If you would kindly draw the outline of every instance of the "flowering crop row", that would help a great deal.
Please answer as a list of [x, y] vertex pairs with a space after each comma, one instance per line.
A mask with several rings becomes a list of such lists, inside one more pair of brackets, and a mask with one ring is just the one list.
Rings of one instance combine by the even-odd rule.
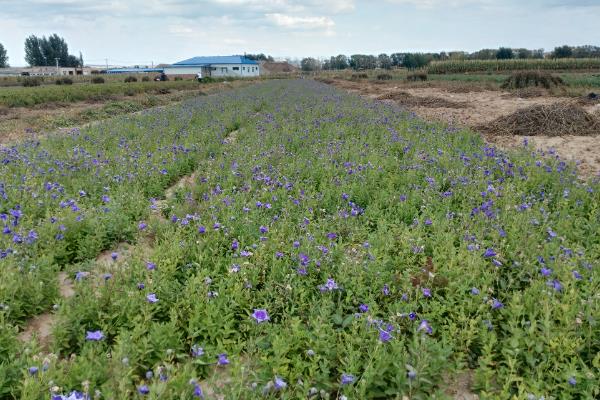
[[[177, 107], [117, 120], [72, 135], [3, 149], [2, 210], [6, 232], [1, 238], [0, 335], [0, 384], [2, 395], [28, 399], [57, 398], [213, 398], [214, 393], [229, 398], [442, 398], [457, 377], [468, 375], [481, 398], [591, 398], [598, 395], [598, 368], [600, 364], [598, 274], [600, 213], [598, 183], [577, 181], [574, 167], [528, 148], [508, 155], [486, 145], [473, 133], [427, 123], [391, 105], [350, 96], [311, 80], [268, 82], [216, 96], [201, 97]], [[19, 344], [15, 332], [27, 318], [55, 304], [51, 354], [43, 353], [35, 342]], [[75, 279], [76, 296], [60, 301], [55, 276], [63, 268]], [[127, 255], [116, 250], [106, 263], [93, 262], [94, 255], [122, 240], [137, 243]], [[157, 200], [171, 182], [195, 169], [195, 174], [164, 203]]]

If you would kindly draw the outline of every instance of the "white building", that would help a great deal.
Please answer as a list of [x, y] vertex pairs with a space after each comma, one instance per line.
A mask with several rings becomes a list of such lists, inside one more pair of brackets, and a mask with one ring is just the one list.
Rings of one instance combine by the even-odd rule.
[[164, 72], [167, 76], [174, 75], [192, 75], [197, 76], [198, 72], [203, 77], [255, 77], [260, 75], [260, 65], [255, 61], [248, 59], [243, 56], [216, 56], [214, 57], [196, 57], [175, 63], [164, 68]]

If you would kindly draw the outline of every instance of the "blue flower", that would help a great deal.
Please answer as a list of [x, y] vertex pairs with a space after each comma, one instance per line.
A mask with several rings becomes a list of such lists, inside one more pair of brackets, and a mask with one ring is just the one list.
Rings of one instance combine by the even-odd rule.
[[343, 373], [341, 376], [341, 385], [345, 385], [352, 384], [355, 380], [355, 376], [350, 374]]
[[100, 330], [96, 330], [98, 331], [87, 331], [86, 336], [86, 340], [91, 341], [99, 341], [103, 339], [104, 339], [104, 335], [102, 331]]
[[269, 317], [267, 311], [264, 309], [254, 309], [252, 316], [256, 321], [258, 324], [269, 321]]
[[157, 298], [155, 293], [151, 293], [147, 295], [146, 298], [149, 303], [155, 303], [159, 301], [159, 299]]

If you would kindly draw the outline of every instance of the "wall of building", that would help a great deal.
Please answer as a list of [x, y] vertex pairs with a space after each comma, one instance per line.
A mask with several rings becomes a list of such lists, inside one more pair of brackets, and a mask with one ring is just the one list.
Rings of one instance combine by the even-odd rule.
[[260, 70], [259, 65], [239, 64], [214, 64], [209, 67], [194, 66], [178, 67], [165, 67], [164, 72], [167, 76], [172, 75], [195, 75], [200, 72], [206, 77], [207, 72], [210, 68], [210, 77], [251, 77], [260, 75]]
[[242, 64], [212, 64], [211, 67], [211, 77], [226, 77], [230, 76], [237, 77], [248, 77], [259, 76], [260, 70], [258, 65]]

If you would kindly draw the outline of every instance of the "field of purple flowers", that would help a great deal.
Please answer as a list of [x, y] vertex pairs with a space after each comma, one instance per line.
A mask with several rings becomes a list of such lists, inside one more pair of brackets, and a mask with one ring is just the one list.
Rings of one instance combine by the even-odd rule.
[[[365, 100], [310, 80], [268, 82], [187, 102], [178, 106], [115, 119], [82, 131], [0, 149], [0, 398], [51, 399], [214, 399], [396, 399], [452, 398], [457, 382], [469, 377], [469, 391], [484, 399], [590, 399], [600, 397], [600, 275], [600, 188], [597, 182], [578, 181], [575, 168], [548, 154], [536, 153], [525, 144], [520, 152], [505, 153], [488, 146], [475, 134], [425, 122], [393, 105]], [[54, 320], [50, 342], [18, 339], [32, 317], [47, 312]], [[63, 270], [74, 282], [74, 297], [61, 298], [58, 275]], [[183, 176], [189, 176], [172, 191], [166, 190]], [[96, 257], [103, 252], [110, 254], [106, 261]]]

